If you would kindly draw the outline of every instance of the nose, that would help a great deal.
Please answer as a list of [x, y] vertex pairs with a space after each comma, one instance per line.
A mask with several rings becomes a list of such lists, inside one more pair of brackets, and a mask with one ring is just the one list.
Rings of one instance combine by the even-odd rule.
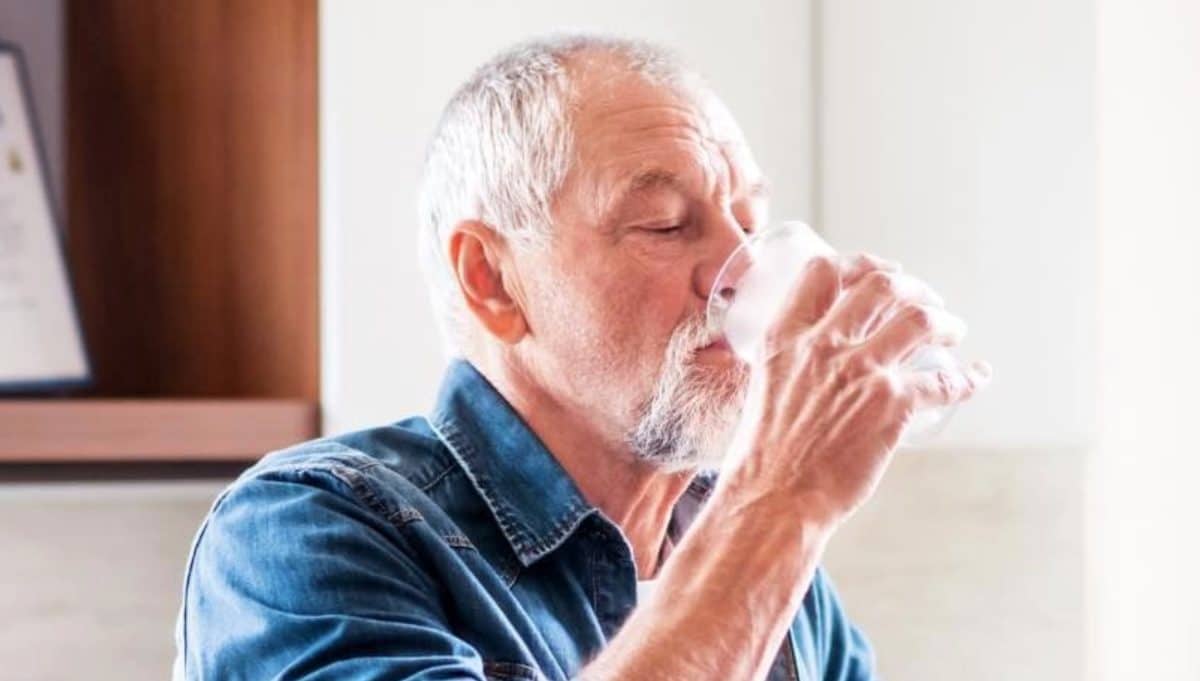
[[715, 221], [705, 233], [701, 245], [701, 255], [693, 274], [693, 288], [696, 295], [706, 304], [718, 283], [728, 290], [719, 292], [724, 296], [732, 296], [729, 277], [722, 277], [723, 281], [718, 282], [722, 268], [736, 249], [747, 240], [748, 236], [736, 219], [729, 215], [725, 215], [719, 221]]

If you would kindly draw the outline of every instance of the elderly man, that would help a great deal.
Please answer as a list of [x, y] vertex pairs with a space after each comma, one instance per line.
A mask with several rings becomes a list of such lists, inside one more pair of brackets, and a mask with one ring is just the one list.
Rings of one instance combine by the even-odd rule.
[[431, 414], [274, 452], [249, 470], [218, 499], [195, 541], [177, 633], [177, 679], [440, 679], [854, 680], [874, 678], [870, 647], [846, 617], [818, 561], [832, 533], [871, 493], [914, 410], [964, 401], [988, 376], [983, 364], [927, 375], [898, 371], [898, 364], [923, 343], [956, 343], [956, 324], [940, 307], [899, 287], [893, 265], [867, 256], [818, 259], [804, 271], [785, 312], [772, 326], [764, 366], [748, 369], [702, 323], [705, 302], [722, 262], [766, 218], [766, 183], [730, 114], [700, 80], [660, 48], [632, 41], [576, 35], [529, 41], [487, 62], [452, 98], [430, 145], [421, 212], [426, 264], [453, 359]]

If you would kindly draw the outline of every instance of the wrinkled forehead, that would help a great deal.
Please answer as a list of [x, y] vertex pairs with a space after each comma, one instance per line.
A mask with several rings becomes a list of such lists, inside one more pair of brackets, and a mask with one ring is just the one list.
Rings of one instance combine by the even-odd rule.
[[698, 77], [684, 77], [678, 81], [664, 82], [633, 72], [626, 65], [603, 62], [604, 57], [596, 57], [573, 65], [573, 88], [572, 125], [574, 136], [575, 157], [571, 173], [576, 180], [600, 187], [613, 187], [651, 166], [666, 165], [664, 169], [676, 174], [696, 172], [734, 192], [741, 185], [761, 183], [761, 174], [741, 130], [728, 108]]

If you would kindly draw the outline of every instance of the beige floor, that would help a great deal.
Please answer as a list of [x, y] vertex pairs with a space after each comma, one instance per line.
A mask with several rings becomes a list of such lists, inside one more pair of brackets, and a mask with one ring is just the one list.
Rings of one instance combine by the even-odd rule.
[[[1000, 452], [932, 453], [906, 452], [897, 460], [875, 499], [837, 536], [827, 562], [853, 615], [874, 640], [885, 677], [891, 681], [991, 680], [1074, 681], [1081, 678], [1082, 635], [1081, 456], [1071, 452]], [[0, 653], [6, 680], [39, 681], [78, 679], [135, 681], [167, 678], [172, 652], [171, 633], [185, 554], [196, 526], [220, 485], [216, 483], [122, 484], [0, 487]]]

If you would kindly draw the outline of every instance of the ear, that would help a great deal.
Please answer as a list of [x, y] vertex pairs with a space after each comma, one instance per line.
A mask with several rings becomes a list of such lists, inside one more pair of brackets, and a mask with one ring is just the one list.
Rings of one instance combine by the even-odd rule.
[[451, 266], [467, 307], [484, 328], [494, 337], [510, 345], [519, 342], [528, 332], [528, 326], [523, 312], [506, 286], [502, 259], [507, 252], [502, 238], [491, 228], [482, 222], [471, 220], [461, 222], [454, 227], [449, 242], [449, 254]]

